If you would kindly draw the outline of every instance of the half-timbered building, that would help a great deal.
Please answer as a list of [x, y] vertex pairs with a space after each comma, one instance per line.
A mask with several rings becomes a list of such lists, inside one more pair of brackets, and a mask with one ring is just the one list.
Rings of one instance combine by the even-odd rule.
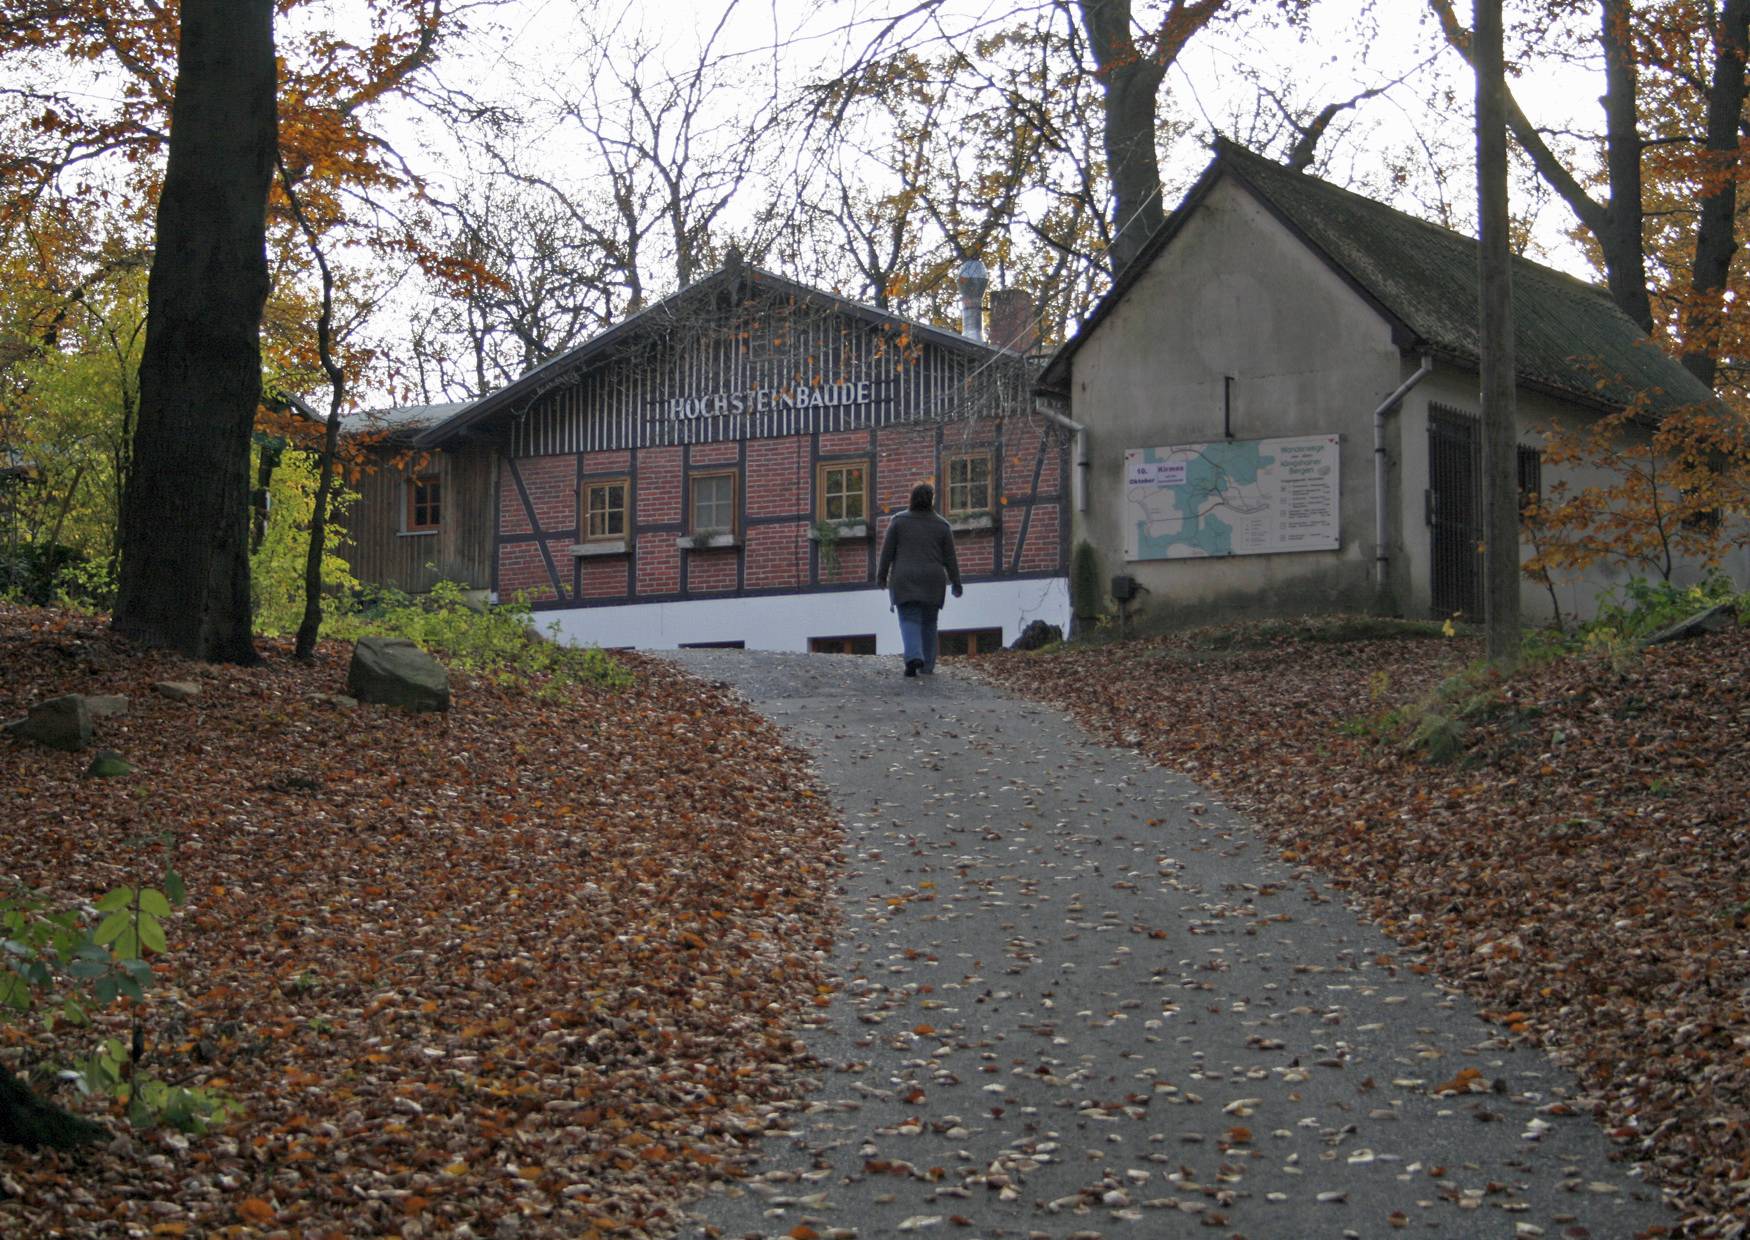
[[898, 629], [875, 579], [881, 537], [917, 482], [933, 481], [956, 535], [966, 591], [942, 612], [944, 652], [976, 652], [1008, 641], [1032, 619], [1066, 620], [1067, 442], [1059, 425], [1034, 411], [1026, 352], [906, 319], [735, 262], [413, 435], [408, 469], [380, 481], [372, 517], [353, 522], [355, 564], [397, 564], [416, 589], [437, 569], [413, 568], [427, 544], [500, 600], [522, 597], [568, 641], [649, 648], [716, 645], [866, 653], [897, 651]]

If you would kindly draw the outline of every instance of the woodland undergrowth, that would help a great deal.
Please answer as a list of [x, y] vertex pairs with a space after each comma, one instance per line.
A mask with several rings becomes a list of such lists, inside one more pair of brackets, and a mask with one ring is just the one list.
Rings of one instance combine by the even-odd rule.
[[[130, 1125], [119, 1101], [55, 1095], [114, 1136], [79, 1155], [0, 1148], [0, 1235], [447, 1234], [588, 1237], [670, 1233], [680, 1199], [739, 1172], [753, 1138], [806, 1078], [799, 1028], [826, 1003], [837, 824], [799, 754], [744, 706], [655, 660], [595, 653], [587, 676], [451, 669], [455, 704], [447, 714], [413, 715], [343, 702], [348, 644], [326, 640], [309, 666], [291, 659], [289, 643], [265, 640], [259, 668], [201, 666], [122, 643], [97, 616], [0, 604], [0, 718], [65, 692], [127, 694], [128, 712], [100, 722], [97, 739], [136, 767], [124, 778], [83, 778], [89, 757], [0, 740], [0, 876], [59, 908], [92, 905], [151, 863], [132, 841], [170, 835], [188, 902], [163, 920], [167, 949], [146, 951], [154, 976], [140, 1004], [124, 997], [86, 1029], [0, 1022], [0, 1063], [54, 1091], [59, 1069], [143, 1017], [141, 1068], [166, 1085], [211, 1091], [240, 1106], [199, 1132]], [[167, 679], [195, 682], [199, 696], [178, 702], [151, 687]]]

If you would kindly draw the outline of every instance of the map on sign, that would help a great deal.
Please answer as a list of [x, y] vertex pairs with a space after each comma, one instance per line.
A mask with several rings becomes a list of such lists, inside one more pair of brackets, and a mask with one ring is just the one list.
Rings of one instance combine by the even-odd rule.
[[1125, 557], [1131, 561], [1338, 549], [1339, 545], [1339, 437], [1325, 436], [1188, 444], [1129, 450], [1125, 459]]

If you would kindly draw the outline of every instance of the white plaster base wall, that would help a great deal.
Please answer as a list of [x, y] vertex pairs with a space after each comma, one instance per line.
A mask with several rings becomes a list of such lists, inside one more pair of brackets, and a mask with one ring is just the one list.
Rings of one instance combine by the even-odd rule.
[[[728, 598], [666, 603], [650, 603], [536, 612], [533, 623], [546, 633], [556, 623], [561, 639], [573, 644], [658, 650], [696, 643], [743, 641], [748, 649], [807, 652], [810, 638], [875, 634], [879, 654], [901, 654], [897, 615], [891, 611], [886, 590], [870, 590]], [[960, 600], [949, 596], [938, 623], [942, 631], [1001, 628], [1005, 645], [1013, 641], [1025, 625], [1036, 619], [1068, 629], [1070, 608], [1065, 578], [1043, 578], [970, 584]]]

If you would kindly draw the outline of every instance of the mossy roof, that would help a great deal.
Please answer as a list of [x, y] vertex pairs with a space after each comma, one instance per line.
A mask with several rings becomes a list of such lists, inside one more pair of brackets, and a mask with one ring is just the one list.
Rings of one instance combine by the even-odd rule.
[[[1049, 362], [1041, 385], [1063, 388], [1075, 351], [1148, 266], [1175, 238], [1217, 178], [1228, 175], [1240, 183], [1393, 325], [1398, 341], [1407, 348], [1426, 348], [1448, 361], [1475, 367], [1479, 358], [1478, 241], [1307, 174], [1294, 171], [1232, 143], [1220, 141], [1213, 161], [1180, 207], [1121, 276], [1078, 333]], [[1654, 415], [1713, 399], [1711, 391], [1645, 335], [1602, 288], [1518, 257], [1512, 267], [1516, 368], [1521, 383], [1607, 409], [1635, 408]]]

